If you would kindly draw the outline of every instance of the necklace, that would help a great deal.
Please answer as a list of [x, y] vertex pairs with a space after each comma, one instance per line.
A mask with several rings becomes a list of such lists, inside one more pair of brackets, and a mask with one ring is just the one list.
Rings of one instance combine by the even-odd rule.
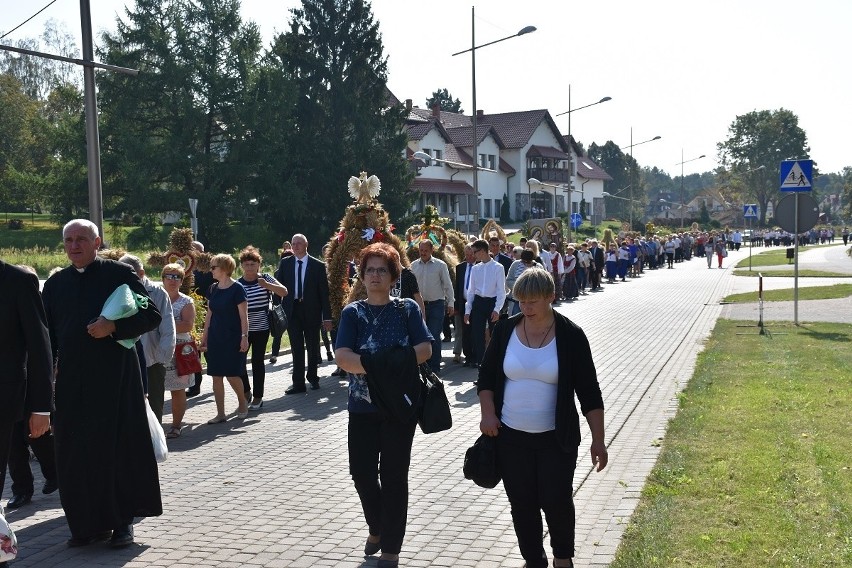
[[370, 314], [373, 318], [372, 324], [377, 326], [379, 318], [390, 303], [384, 305], [377, 315], [374, 313], [371, 305], [365, 301], [365, 304], [369, 310]]
[[[544, 335], [538, 347], [539, 349], [543, 346], [545, 341], [548, 336], [550, 331], [553, 327], [555, 323], [555, 316], [550, 325]], [[532, 347], [527, 330], [525, 325], [526, 321], [526, 317], [523, 320], [523, 328], [526, 339], [529, 347]]]

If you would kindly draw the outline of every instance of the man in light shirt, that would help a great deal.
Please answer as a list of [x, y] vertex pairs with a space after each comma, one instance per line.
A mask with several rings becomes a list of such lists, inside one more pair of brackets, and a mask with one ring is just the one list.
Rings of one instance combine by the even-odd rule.
[[434, 244], [428, 240], [420, 241], [418, 249], [420, 257], [411, 264], [411, 270], [415, 275], [425, 307], [425, 322], [433, 338], [432, 353], [429, 364], [433, 372], [439, 373], [441, 361], [441, 336], [445, 314], [452, 317], [454, 296], [452, 283], [446, 263], [432, 255]]
[[464, 323], [470, 325], [474, 365], [478, 368], [482, 361], [485, 350], [485, 329], [487, 324], [490, 328], [499, 318], [499, 311], [502, 307], [506, 299], [505, 273], [501, 264], [490, 257], [488, 243], [480, 239], [472, 244], [475, 259], [480, 263], [472, 267], [466, 298]]

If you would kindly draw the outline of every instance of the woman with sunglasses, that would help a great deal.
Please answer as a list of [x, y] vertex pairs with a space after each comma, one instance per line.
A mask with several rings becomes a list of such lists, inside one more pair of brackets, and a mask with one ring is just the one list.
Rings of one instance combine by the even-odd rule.
[[[180, 292], [180, 287], [185, 277], [185, 270], [181, 264], [173, 263], [166, 265], [162, 271], [163, 288], [171, 299], [172, 313], [175, 322], [176, 336], [176, 348], [192, 340], [191, 333], [194, 327], [196, 314], [194, 303], [192, 298]], [[178, 375], [174, 358], [166, 366], [165, 383], [165, 389], [170, 391], [172, 406], [172, 425], [166, 434], [166, 438], [171, 439], [178, 438], [181, 434], [182, 422], [187, 406], [187, 398], [186, 389], [193, 387], [195, 383], [194, 374], [184, 375]], [[162, 316], [168, 318], [168, 313]]]
[[247, 296], [244, 288], [231, 277], [236, 267], [236, 261], [229, 254], [217, 254], [209, 261], [214, 278], [217, 282], [210, 290], [208, 306], [200, 350], [207, 352], [207, 373], [213, 377], [213, 390], [218, 414], [207, 423], [218, 424], [227, 421], [224, 409], [224, 378], [227, 378], [238, 399], [237, 418], [246, 418], [248, 414], [247, 404], [240, 375], [244, 372], [246, 364], [246, 355], [249, 346], [248, 333]]

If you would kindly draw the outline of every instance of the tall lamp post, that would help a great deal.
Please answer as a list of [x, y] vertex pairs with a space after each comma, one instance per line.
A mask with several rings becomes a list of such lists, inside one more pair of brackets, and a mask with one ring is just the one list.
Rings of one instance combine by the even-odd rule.
[[[471, 48], [451, 54], [455, 56], [470, 52], [471, 54], [472, 90], [472, 104], [473, 108], [472, 119], [472, 156], [474, 164], [473, 171], [473, 184], [474, 194], [478, 199], [478, 171], [480, 168], [478, 158], [477, 121], [476, 80], [476, 62], [475, 58], [476, 50], [497, 43], [536, 31], [535, 26], [527, 26], [523, 28], [515, 34], [477, 46], [475, 43], [475, 7], [471, 6]], [[466, 230], [470, 235], [470, 199], [468, 195], [467, 201]]]
[[703, 154], [695, 158], [692, 158], [688, 160], [684, 160], [683, 153], [683, 148], [681, 154], [682, 161], [676, 165], [681, 165], [681, 190], [680, 195], [681, 223], [680, 228], [683, 230], [684, 226], [684, 164], [701, 159], [707, 156]]
[[[661, 136], [658, 135], [652, 138], [637, 143], [633, 143], [633, 137], [632, 126], [630, 132], [630, 144], [628, 147], [628, 154], [632, 159], [632, 151], [633, 147], [661, 139]], [[630, 185], [628, 186], [630, 190], [630, 202], [631, 200], [630, 209], [629, 221], [630, 223], [630, 230], [633, 231], [633, 188], [634, 184], [631, 175]]]
[[[530, 186], [535, 185], [550, 187], [554, 189], [554, 204], [556, 197], [556, 189], [567, 189], [568, 195], [568, 200], [570, 204], [571, 200], [571, 186], [570, 182], [565, 185], [558, 185], [541, 182], [541, 181], [535, 178], [530, 178], [526, 181]], [[570, 215], [569, 217], [568, 229], [567, 238], [567, 242], [571, 242], [572, 235], [571, 228]]]
[[[572, 139], [571, 136], [571, 113], [593, 106], [612, 100], [612, 97], [606, 96], [595, 102], [575, 108], [571, 108], [571, 86], [569, 83], [568, 88], [568, 104], [569, 110], [554, 115], [554, 118], [560, 116], [567, 114], [568, 116], [568, 130], [569, 144]], [[573, 157], [569, 147], [569, 168], [570, 172], [569, 179], [569, 184], [573, 184], [573, 179], [575, 172]], [[569, 195], [568, 210], [569, 214], [573, 213], [571, 200]], [[555, 212], [555, 201], [554, 203], [554, 214]]]

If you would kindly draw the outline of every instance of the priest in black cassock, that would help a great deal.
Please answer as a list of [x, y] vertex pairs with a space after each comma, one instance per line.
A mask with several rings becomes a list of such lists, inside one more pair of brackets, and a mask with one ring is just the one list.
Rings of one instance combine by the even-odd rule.
[[61, 501], [71, 533], [68, 546], [82, 546], [110, 538], [110, 546], [119, 547], [133, 544], [132, 518], [161, 515], [162, 508], [157, 465], [148, 426], [138, 358], [134, 348], [128, 349], [117, 343], [118, 339], [135, 338], [157, 326], [162, 318], [153, 301], [133, 316], [111, 322], [100, 316], [104, 303], [117, 287], [125, 283], [137, 294], [148, 296], [131, 267], [96, 256], [101, 243], [97, 226], [87, 220], [78, 219], [69, 222], [63, 229], [64, 248], [72, 264], [48, 279], [42, 293], [53, 352], [57, 361], [54, 426], [57, 474]]

